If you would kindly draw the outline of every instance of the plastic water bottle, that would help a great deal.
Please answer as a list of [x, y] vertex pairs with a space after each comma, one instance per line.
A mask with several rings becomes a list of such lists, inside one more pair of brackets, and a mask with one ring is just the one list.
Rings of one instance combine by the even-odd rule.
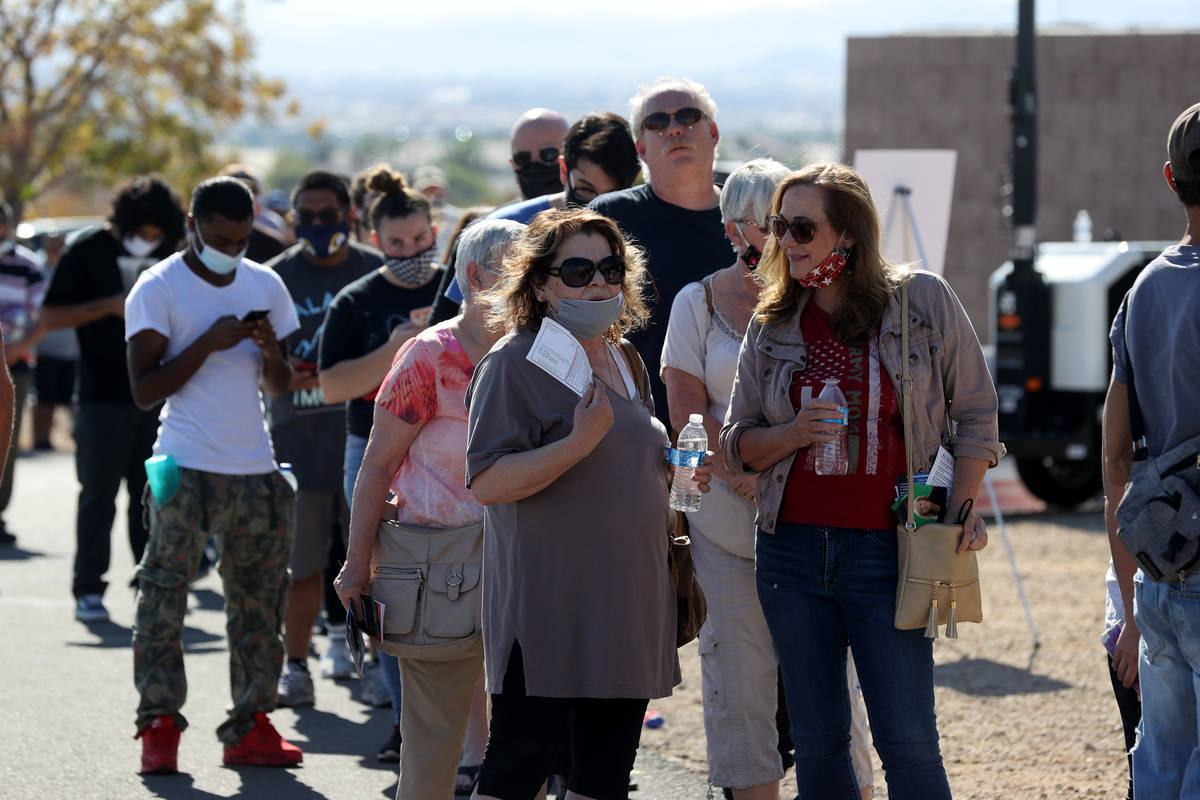
[[278, 464], [279, 471], [285, 480], [290, 486], [294, 492], [298, 491], [298, 480], [295, 474], [291, 463], [284, 462]]
[[847, 401], [838, 385], [838, 379], [827, 378], [818, 398], [834, 403], [838, 406], [838, 411], [830, 411], [830, 417], [825, 421], [841, 421], [842, 428], [833, 441], [817, 444], [815, 471], [817, 475], [845, 475], [848, 470], [847, 443]]
[[1073, 238], [1075, 242], [1092, 242], [1092, 221], [1089, 213], [1085, 208], [1078, 211], [1073, 224]]
[[[670, 506], [673, 510], [686, 511], [698, 511], [701, 506], [701, 494], [694, 479], [694, 469], [676, 468], [670, 492]], [[688, 423], [680, 432], [677, 443], [677, 450], [703, 453], [708, 449], [707, 435], [703, 425], [703, 418], [701, 414], [690, 414]]]

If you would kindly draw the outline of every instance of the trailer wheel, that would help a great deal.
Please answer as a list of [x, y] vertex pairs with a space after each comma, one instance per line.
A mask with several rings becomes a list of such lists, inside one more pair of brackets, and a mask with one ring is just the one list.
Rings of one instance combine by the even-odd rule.
[[1049, 458], [1017, 458], [1017, 469], [1019, 476], [1031, 493], [1051, 505], [1066, 507], [1074, 507], [1094, 497], [1102, 488], [1101, 466], [1098, 457], [1079, 461], [1059, 461]]

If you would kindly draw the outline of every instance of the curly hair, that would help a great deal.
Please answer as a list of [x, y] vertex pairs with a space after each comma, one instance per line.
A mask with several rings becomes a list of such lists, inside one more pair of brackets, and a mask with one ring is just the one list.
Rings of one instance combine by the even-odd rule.
[[164, 241], [174, 244], [182, 240], [185, 232], [186, 215], [180, 198], [162, 176], [156, 173], [134, 177], [119, 187], [114, 198], [108, 221], [122, 236], [135, 233], [141, 226], [152, 225], [163, 230]]
[[[813, 164], [789, 175], [777, 186], [771, 206], [771, 214], [778, 214], [787, 191], [800, 184], [820, 188], [826, 217], [835, 228], [842, 230], [854, 240], [841, 281], [846, 285], [840, 303], [831, 316], [831, 325], [836, 336], [843, 344], [861, 346], [868, 341], [880, 324], [888, 300], [909, 274], [907, 270], [891, 265], [884, 261], [880, 250], [881, 226], [878, 214], [865, 181], [850, 167], [831, 162]], [[805, 290], [791, 275], [786, 254], [773, 235], [768, 239], [761, 262], [754, 274], [763, 288], [753, 316], [763, 325], [780, 323], [793, 314]]]
[[540, 212], [532, 219], [524, 233], [515, 241], [503, 263], [501, 278], [491, 290], [480, 294], [481, 301], [492, 307], [487, 317], [490, 324], [508, 331], [536, 330], [548, 312], [548, 304], [537, 299], [536, 290], [548, 281], [547, 271], [553, 264], [561, 248], [570, 237], [580, 234], [594, 234], [605, 238], [612, 253], [623, 257], [627, 266], [621, 289], [625, 306], [619, 318], [603, 335], [608, 341], [617, 342], [624, 334], [645, 326], [651, 316], [645, 297], [648, 275], [642, 250], [624, 237], [615, 222], [589, 209], [550, 210]]

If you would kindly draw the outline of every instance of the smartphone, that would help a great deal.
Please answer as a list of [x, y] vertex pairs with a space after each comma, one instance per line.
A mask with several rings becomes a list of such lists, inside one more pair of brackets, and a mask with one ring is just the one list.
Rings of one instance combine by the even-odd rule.
[[269, 310], [265, 309], [250, 310], [246, 315], [241, 318], [241, 322], [256, 322], [265, 318], [269, 315]]

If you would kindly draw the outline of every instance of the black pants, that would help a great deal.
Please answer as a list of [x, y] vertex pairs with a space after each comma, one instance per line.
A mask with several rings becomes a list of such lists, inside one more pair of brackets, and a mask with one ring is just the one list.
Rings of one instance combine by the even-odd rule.
[[519, 645], [514, 644], [504, 677], [502, 694], [492, 694], [492, 713], [487, 746], [478, 784], [478, 793], [508, 800], [532, 800], [555, 764], [561, 742], [568, 738], [571, 748], [571, 771], [567, 789], [601, 800], [625, 800], [628, 796], [628, 781], [636, 756], [647, 699], [551, 698], [525, 695], [523, 661]]
[[1131, 751], [1136, 742], [1137, 728], [1141, 718], [1141, 704], [1137, 692], [1132, 688], [1128, 688], [1123, 685], [1114, 669], [1111, 655], [1107, 659], [1109, 676], [1122, 720], [1126, 753], [1129, 763], [1130, 777], [1128, 787], [1127, 800], [1133, 800], [1133, 772]]
[[72, 592], [77, 598], [87, 594], [103, 594], [107, 584], [102, 579], [110, 564], [112, 527], [115, 515], [116, 497], [123, 478], [129, 497], [127, 524], [129, 541], [135, 563], [141, 560], [148, 536], [142, 517], [142, 495], [146, 480], [144, 461], [150, 457], [158, 426], [158, 409], [143, 411], [135, 406], [88, 404], [79, 407], [75, 415], [74, 428], [77, 476], [81, 487], [78, 504], [76, 527], [76, 551]]

